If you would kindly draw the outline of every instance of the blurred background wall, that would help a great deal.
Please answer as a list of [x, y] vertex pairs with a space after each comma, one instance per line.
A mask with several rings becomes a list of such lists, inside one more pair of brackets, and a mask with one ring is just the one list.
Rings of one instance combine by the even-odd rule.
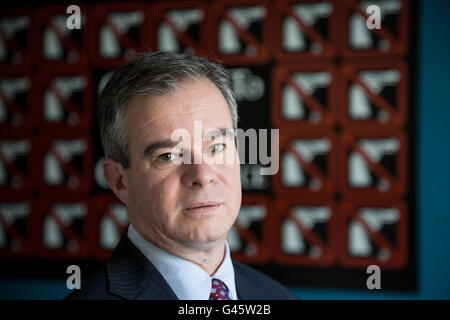
[[[201, 44], [196, 53], [219, 57], [233, 73], [234, 84], [252, 83], [250, 87], [238, 94], [243, 128], [280, 128], [281, 137], [329, 137], [333, 145], [343, 146], [342, 135], [357, 117], [346, 119], [337, 109], [342, 108], [340, 92], [348, 90], [342, 79], [356, 72], [370, 83], [395, 83], [393, 92], [377, 92], [397, 107], [396, 111], [401, 115], [401, 103], [395, 103], [402, 94], [398, 84], [408, 73], [404, 96], [408, 98], [406, 122], [380, 124], [368, 122], [350, 132], [375, 133], [375, 137], [391, 134], [396, 137], [404, 135], [408, 148], [401, 166], [394, 165], [397, 158], [387, 157], [386, 167], [403, 168], [407, 176], [399, 183], [400, 191], [387, 187], [386, 198], [379, 197], [381, 181], [375, 190], [352, 195], [347, 185], [342, 187], [330, 166], [340, 156], [319, 154], [315, 163], [324, 175], [330, 174], [331, 191], [308, 182], [291, 181], [295, 189], [283, 188], [287, 183], [280, 174], [267, 180], [257, 178], [251, 166], [243, 168], [249, 177], [244, 184], [244, 211], [240, 213], [242, 231], [237, 226], [228, 240], [234, 244], [234, 257], [255, 266], [289, 286], [302, 299], [450, 299], [450, 278], [446, 275], [450, 265], [450, 235], [449, 172], [450, 102], [448, 17], [450, 4], [443, 0], [412, 2], [360, 2], [362, 8], [374, 3], [395, 12], [395, 3], [409, 4], [407, 30], [409, 46], [402, 47], [401, 29], [395, 34], [400, 45], [387, 47], [382, 40], [387, 35], [371, 38], [374, 43], [364, 44], [364, 36], [353, 35], [353, 46], [344, 46], [343, 33], [332, 31], [331, 27], [343, 30], [348, 20], [358, 26], [352, 15], [313, 20], [316, 11], [310, 11], [310, 24], [319, 31], [319, 36], [310, 33], [300, 42], [278, 39], [274, 12], [267, 13], [271, 23], [258, 23], [262, 13], [258, 9], [244, 15], [252, 21], [247, 26], [253, 37], [243, 34], [239, 42], [233, 41], [233, 26], [223, 26], [222, 34], [228, 41], [213, 43], [201, 28], [194, 27], [189, 30]], [[20, 114], [21, 105], [28, 106], [22, 120], [9, 114], [1, 124], [0, 137], [3, 142], [3, 165], [8, 161], [8, 154], [19, 154], [27, 145], [22, 143], [8, 148], [4, 142], [34, 136], [31, 148], [38, 156], [29, 158], [17, 157], [16, 167], [29, 170], [23, 175], [4, 165], [3, 171], [13, 170], [3, 181], [0, 197], [2, 205], [2, 243], [0, 254], [0, 299], [59, 299], [68, 294], [65, 269], [69, 264], [77, 264], [86, 272], [94, 270], [111, 252], [120, 230], [107, 231], [127, 222], [122, 209], [111, 207], [117, 201], [105, 191], [100, 179], [93, 173], [102, 156], [92, 110], [98, 89], [107, 78], [108, 71], [119, 65], [133, 52], [107, 45], [100, 54], [92, 51], [96, 40], [82, 38], [75, 32], [66, 37], [58, 33], [58, 23], [64, 25], [65, 21], [53, 20], [52, 31], [13, 36], [16, 41], [6, 40], [13, 25], [5, 18], [25, 12], [38, 21], [37, 30], [46, 30], [43, 24], [67, 6], [33, 6], [32, 10], [11, 8], [2, 9], [2, 95], [3, 103]], [[365, 207], [392, 207], [409, 219], [401, 222], [405, 232], [398, 234], [395, 223], [379, 231], [400, 248], [386, 256], [373, 240], [364, 246], [367, 236], [350, 238], [349, 224], [327, 218], [326, 212], [341, 218], [356, 202], [358, 210]], [[305, 224], [304, 216], [316, 219], [312, 229], [325, 244], [317, 254], [303, 230], [291, 232], [283, 217], [284, 203], [304, 194], [315, 200], [300, 199], [299, 220]], [[296, 85], [283, 86], [282, 73], [291, 73], [297, 84], [331, 111], [332, 125], [328, 129], [325, 117], [318, 120], [308, 108], [308, 94], [287, 91]], [[148, 49], [183, 50], [191, 44], [188, 37], [181, 42], [156, 39], [156, 32], [148, 37]], [[381, 265], [381, 290], [366, 290], [366, 267], [371, 264]], [[54, 170], [58, 156], [47, 157], [49, 145], [73, 160], [64, 174]], [[247, 1], [245, 5], [254, 6], [260, 3], [285, 8], [304, 2], [298, 1]], [[226, 2], [238, 6], [239, 2], [213, 1], [211, 17], [222, 17]], [[151, 23], [159, 22], [165, 5], [180, 7], [180, 1], [166, 1], [153, 12]], [[306, 105], [296, 109], [275, 100], [278, 91], [284, 100], [300, 99]], [[331, 3], [340, 13], [351, 12], [351, 1], [333, 2], [318, 2]], [[395, 72], [370, 80], [371, 74], [360, 72], [377, 68]], [[122, 39], [121, 45], [144, 36], [130, 26], [128, 39]], [[33, 203], [32, 215], [21, 214], [22, 207], [10, 204], [27, 203]], [[22, 58], [8, 52], [25, 43], [28, 47]], [[53, 98], [68, 102], [64, 108], [71, 111], [60, 115]], [[8, 90], [30, 92], [9, 101]], [[105, 223], [102, 217], [109, 207], [115, 224]], [[29, 74], [31, 69], [33, 83], [10, 80]], [[36, 55], [57, 60], [40, 65], [35, 62]], [[401, 25], [401, 15], [395, 15], [384, 23]], [[49, 222], [45, 217], [62, 208], [63, 214]], [[170, 39], [175, 34], [165, 27], [157, 33]], [[114, 26], [103, 32], [104, 38], [117, 36]], [[243, 26], [249, 22], [236, 11], [231, 13]], [[56, 199], [64, 204], [78, 203], [78, 207], [55, 207]], [[197, 21], [198, 13], [192, 12], [185, 16], [185, 21]], [[126, 28], [118, 15], [111, 17], [119, 28]], [[100, 4], [95, 14], [100, 18], [108, 4]], [[143, 17], [135, 15], [127, 18], [131, 26]], [[79, 204], [88, 203], [89, 220], [83, 219], [85, 206]], [[274, 105], [285, 117], [273, 116]], [[130, 9], [115, 1], [116, 10]], [[332, 45], [317, 40], [321, 33]], [[342, 243], [344, 237], [356, 247], [346, 251], [351, 245]], [[282, 26], [287, 29], [294, 28], [291, 20]], [[90, 5], [79, 3], [83, 14]], [[66, 139], [71, 145], [58, 144], [58, 139]], [[330, 85], [330, 73], [339, 83]], [[70, 226], [64, 233], [59, 228], [65, 223]], [[285, 240], [281, 234], [291, 234], [291, 240]], [[87, 158], [82, 156], [86, 149], [92, 151]], [[328, 13], [330, 5], [317, 10]], [[253, 242], [248, 240], [249, 233], [257, 238]], [[326, 243], [335, 238], [340, 245]], [[384, 113], [372, 112], [381, 120]], [[80, 29], [92, 27], [91, 20]], [[296, 169], [291, 166], [291, 176], [296, 176]], [[42, 46], [42, 42], [63, 44]], [[291, 194], [285, 198], [279, 194], [285, 191]], [[264, 44], [260, 48], [255, 41], [259, 39]], [[303, 23], [309, 19], [300, 13]], [[99, 25], [102, 20], [96, 19], [93, 24]], [[61, 123], [47, 119], [63, 119]], [[194, 0], [194, 5], [206, 3]], [[77, 106], [83, 106], [77, 115]]]

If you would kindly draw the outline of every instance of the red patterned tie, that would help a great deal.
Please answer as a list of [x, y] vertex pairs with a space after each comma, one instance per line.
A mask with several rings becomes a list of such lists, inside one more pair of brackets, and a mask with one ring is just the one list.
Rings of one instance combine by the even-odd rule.
[[212, 285], [211, 292], [209, 300], [231, 300], [229, 290], [225, 284], [221, 280], [217, 279], [213, 278], [215, 279], [212, 279]]

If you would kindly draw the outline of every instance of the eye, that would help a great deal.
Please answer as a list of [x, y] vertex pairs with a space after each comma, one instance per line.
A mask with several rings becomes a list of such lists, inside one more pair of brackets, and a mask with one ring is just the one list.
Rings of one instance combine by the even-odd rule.
[[223, 151], [226, 147], [226, 144], [224, 143], [217, 143], [219, 144], [215, 144], [209, 147], [208, 146], [208, 151], [215, 154], [217, 152]]
[[158, 156], [157, 157], [158, 160], [164, 162], [171, 162], [175, 160], [175, 159], [180, 156], [174, 153], [165, 153]]

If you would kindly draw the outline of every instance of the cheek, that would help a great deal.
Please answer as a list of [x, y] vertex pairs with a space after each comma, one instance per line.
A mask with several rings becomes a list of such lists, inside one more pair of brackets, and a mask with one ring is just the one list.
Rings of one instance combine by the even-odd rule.
[[[159, 193], [155, 191], [159, 188], [156, 182], [151, 176], [148, 172], [142, 171], [137, 171], [132, 174], [129, 181], [129, 193], [130, 205], [137, 205], [138, 209], [142, 209], [142, 207], [146, 207], [150, 204], [154, 203], [153, 197]], [[148, 209], [147, 207], [143, 209]]]
[[154, 185], [152, 199], [158, 204], [158, 208], [165, 212], [170, 209], [175, 207], [177, 204], [178, 197], [176, 197], [178, 186], [177, 179], [172, 179], [168, 177]]
[[151, 213], [156, 212], [161, 215], [168, 211], [170, 207], [174, 207], [176, 198], [175, 194], [177, 190], [175, 180], [169, 176], [162, 177], [156, 174], [144, 172], [136, 175], [130, 191], [131, 193], [130, 198], [138, 204], [142, 212]]

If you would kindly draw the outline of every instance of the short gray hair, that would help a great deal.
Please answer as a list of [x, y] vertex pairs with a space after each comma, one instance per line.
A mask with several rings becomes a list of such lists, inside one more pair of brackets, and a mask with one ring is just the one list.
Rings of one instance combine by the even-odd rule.
[[101, 138], [106, 157], [121, 163], [124, 168], [128, 168], [131, 164], [128, 152], [128, 144], [124, 121], [125, 110], [131, 98], [137, 95], [165, 95], [179, 88], [180, 83], [187, 80], [195, 80], [206, 78], [213, 82], [221, 92], [229, 107], [233, 124], [233, 129], [237, 130], [237, 123], [238, 119], [236, 102], [232, 88], [230, 75], [222, 65], [208, 60], [204, 58], [180, 53], [154, 52], [142, 54], [137, 58], [124, 64], [114, 71], [111, 77], [99, 95], [98, 104], [98, 116]]

